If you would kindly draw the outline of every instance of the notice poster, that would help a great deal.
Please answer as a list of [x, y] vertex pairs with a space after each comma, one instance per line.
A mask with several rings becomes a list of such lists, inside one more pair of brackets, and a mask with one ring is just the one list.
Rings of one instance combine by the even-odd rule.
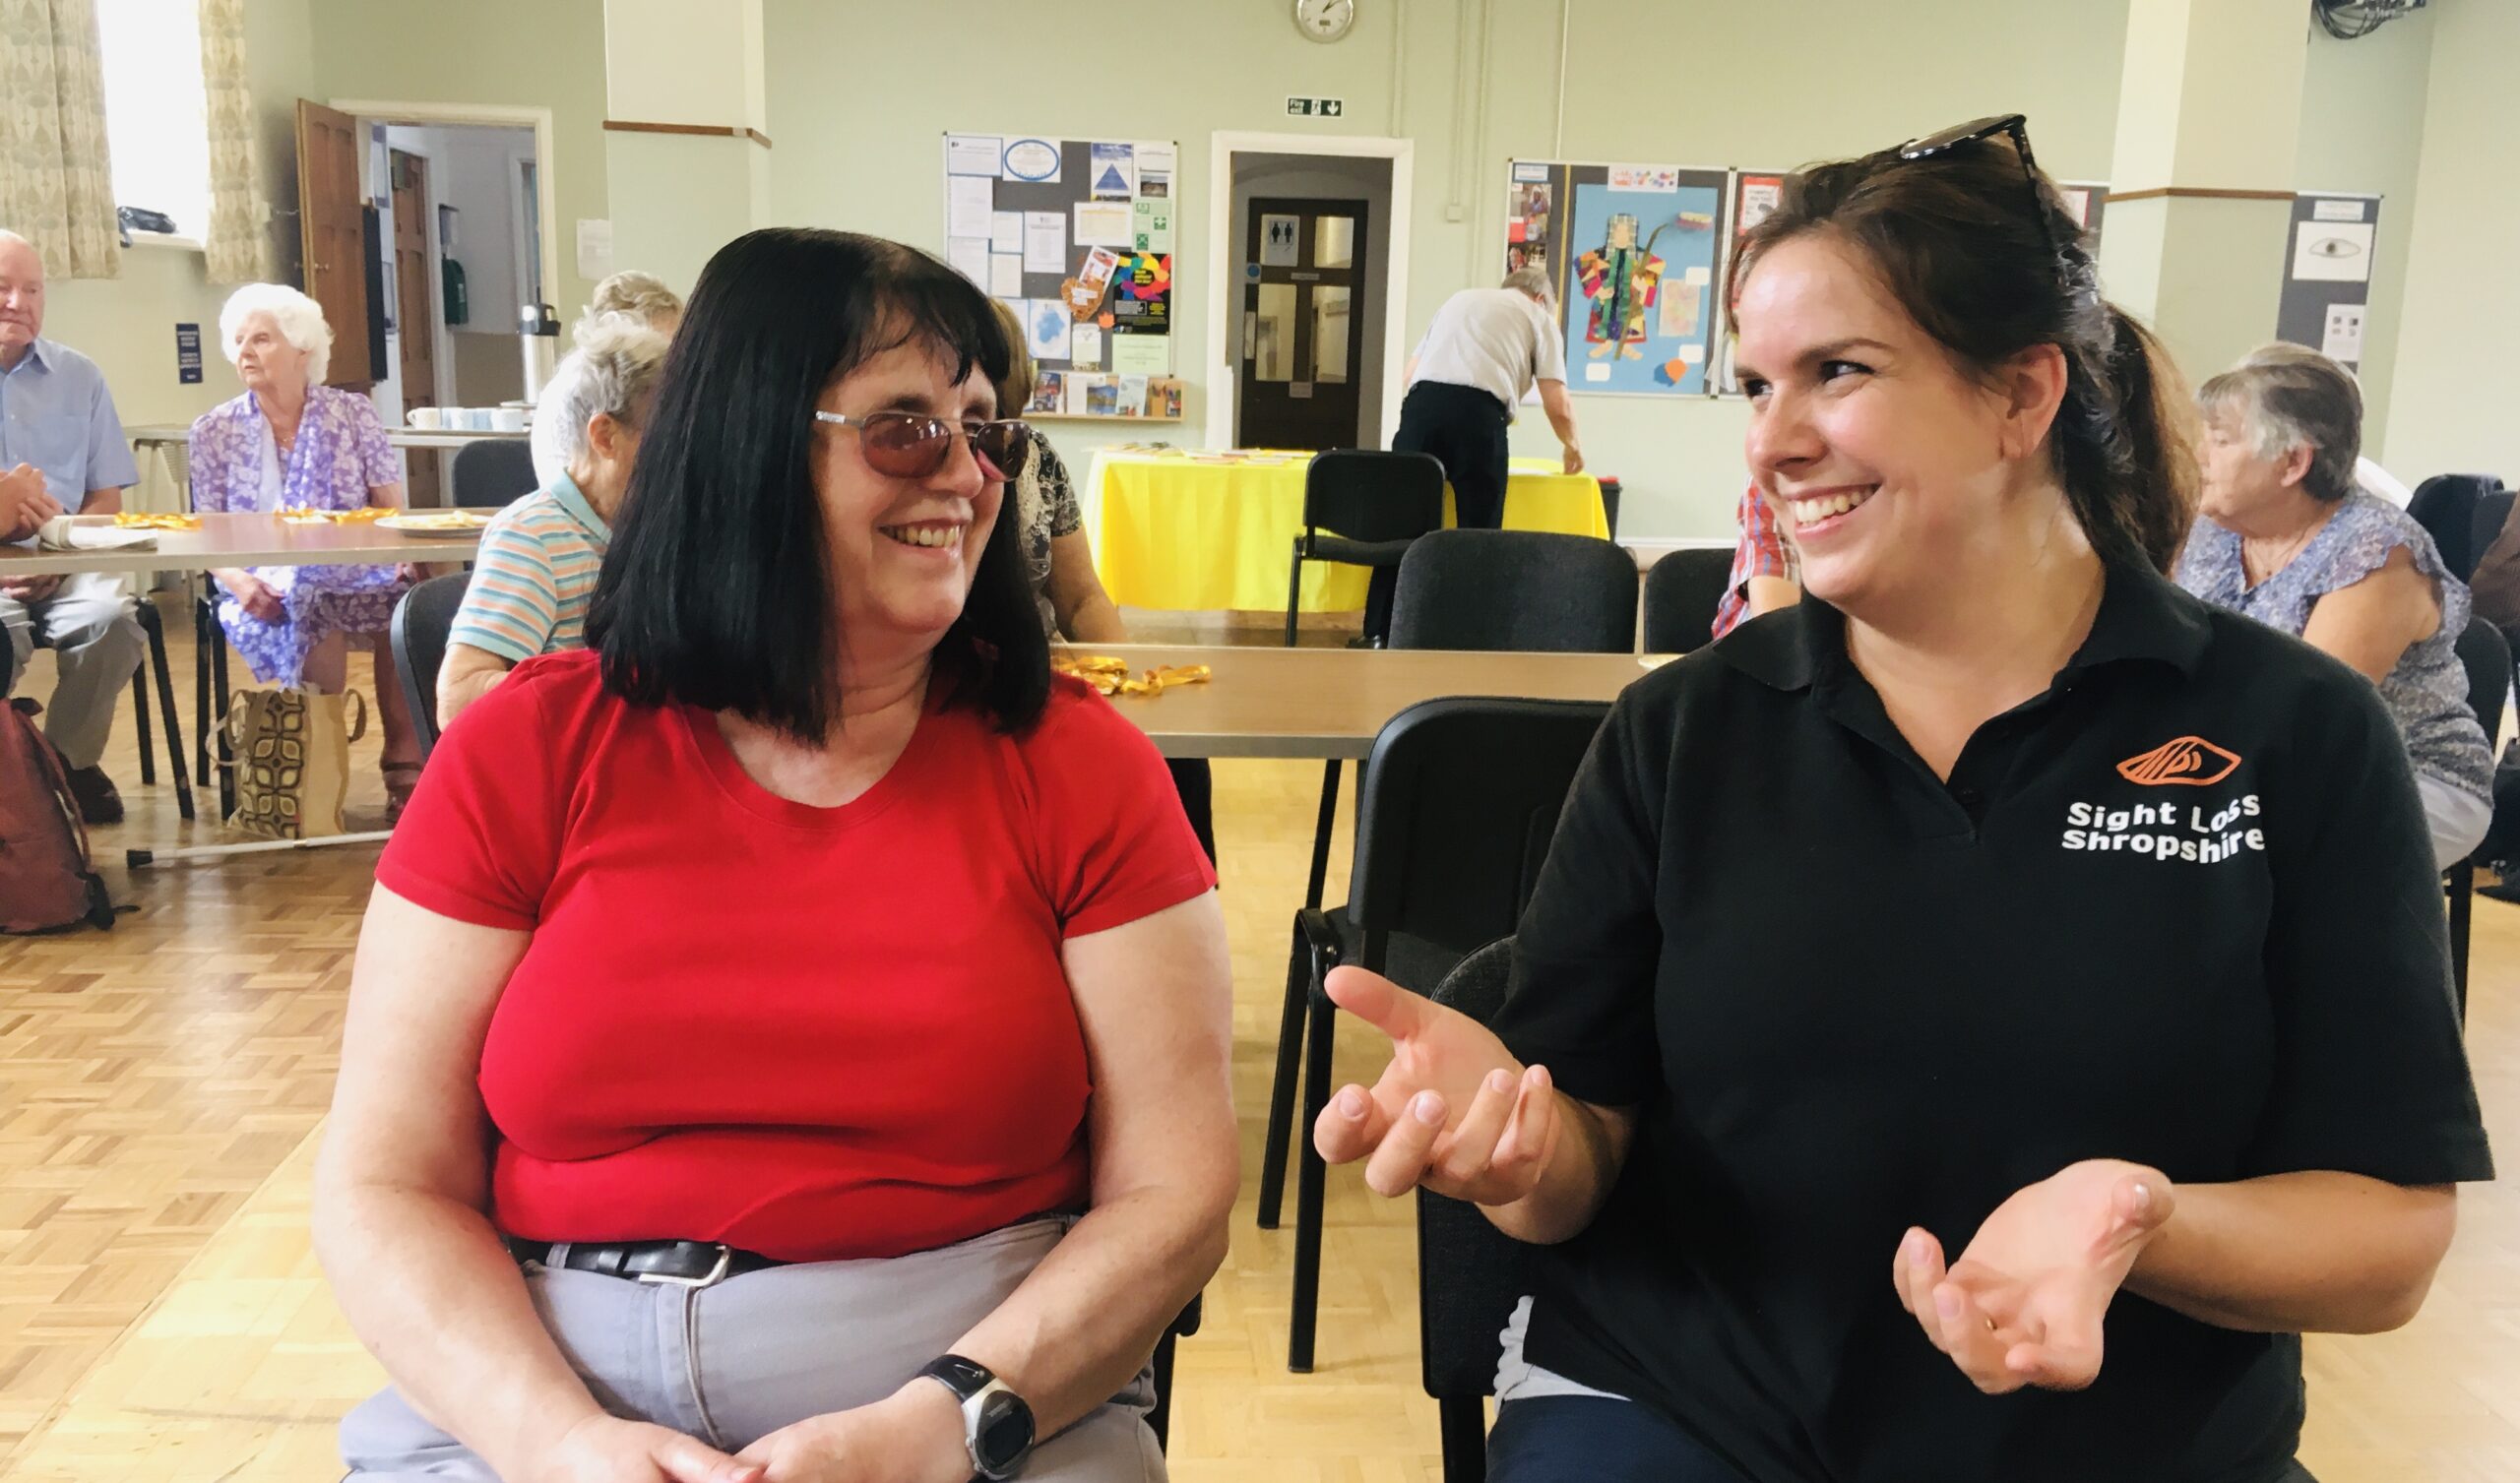
[[1074, 227], [1073, 238], [1077, 246], [1132, 247], [1134, 216], [1129, 201], [1080, 202], [1073, 207]]
[[1138, 173], [1134, 147], [1126, 144], [1098, 143], [1091, 146], [1092, 173], [1091, 193], [1095, 199], [1125, 202], [1136, 198]]
[[1028, 349], [1035, 361], [1066, 361], [1070, 349], [1070, 332], [1073, 322], [1063, 302], [1056, 298], [1029, 299], [1025, 320], [1028, 338]]
[[1152, 252], [1168, 254], [1173, 250], [1172, 204], [1169, 200], [1142, 198], [1133, 203], [1132, 250], [1141, 253]]
[[1509, 188], [1505, 271], [1510, 274], [1528, 268], [1547, 271], [1550, 267], [1550, 233], [1556, 196], [1555, 186], [1545, 178], [1545, 166], [1540, 167], [1544, 177], [1537, 181], [1516, 180]]
[[988, 176], [957, 176], [948, 177], [948, 236], [986, 239], [991, 235], [993, 216], [993, 180]]
[[1134, 253], [1120, 260], [1113, 278], [1111, 304], [1114, 331], [1121, 336], [1168, 335], [1173, 261], [1169, 254]]
[[1024, 212], [1023, 242], [1024, 271], [1033, 274], [1060, 274], [1065, 272], [1067, 251], [1066, 218], [1060, 212]]
[[1003, 141], [999, 136], [947, 134], [946, 139], [946, 170], [949, 175], [995, 177], [1000, 171]]
[[1169, 372], [1169, 336], [1144, 333], [1114, 334], [1111, 340], [1111, 369], [1116, 373], [1160, 376]]
[[1681, 343], [1695, 341], [1701, 332], [1694, 304], [1689, 309], [1685, 336], [1666, 329], [1660, 306], [1670, 279], [1679, 279], [1688, 294], [1710, 279], [1718, 251], [1714, 227], [1720, 193], [1708, 186], [1679, 187], [1675, 172], [1655, 171], [1640, 190], [1587, 182], [1575, 186], [1568, 252], [1575, 254], [1567, 297], [1566, 347], [1569, 366], [1581, 367], [1579, 384], [1594, 390], [1640, 392], [1703, 389], [1697, 361], [1680, 355]]

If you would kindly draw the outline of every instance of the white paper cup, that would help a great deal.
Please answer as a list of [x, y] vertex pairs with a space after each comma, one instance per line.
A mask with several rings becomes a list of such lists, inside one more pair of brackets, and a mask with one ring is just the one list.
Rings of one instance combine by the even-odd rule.
[[502, 406], [494, 411], [492, 424], [496, 430], [508, 432], [524, 432], [527, 426], [527, 412], [522, 408]]
[[407, 414], [407, 421], [411, 428], [423, 430], [439, 430], [442, 425], [443, 409], [433, 406], [411, 407]]

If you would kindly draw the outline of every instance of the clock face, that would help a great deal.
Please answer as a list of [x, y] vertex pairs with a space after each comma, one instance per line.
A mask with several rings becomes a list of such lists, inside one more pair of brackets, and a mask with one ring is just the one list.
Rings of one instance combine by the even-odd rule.
[[1294, 17], [1298, 29], [1307, 38], [1321, 42], [1337, 41], [1348, 32], [1354, 19], [1354, 0], [1295, 0]]

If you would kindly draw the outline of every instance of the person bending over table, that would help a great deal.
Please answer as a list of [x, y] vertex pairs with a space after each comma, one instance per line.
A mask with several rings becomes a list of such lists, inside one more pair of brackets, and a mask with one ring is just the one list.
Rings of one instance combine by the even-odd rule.
[[[405, 502], [400, 465], [372, 403], [364, 396], [323, 385], [334, 336], [314, 299], [282, 284], [256, 283], [236, 289], [220, 312], [220, 343], [247, 390], [194, 421], [188, 447], [194, 508], [202, 513], [398, 508]], [[220, 569], [209, 574], [226, 592], [217, 609], [223, 631], [259, 681], [337, 694], [347, 687], [347, 648], [353, 644], [373, 654], [377, 711], [383, 732], [381, 766], [391, 817], [399, 817], [419, 774], [418, 741], [396, 674], [389, 637], [393, 608], [414, 580], [411, 566], [327, 565]]]
[[2408, 747], [2439, 869], [2467, 856], [2483, 840], [2491, 818], [2494, 763], [2489, 742], [2469, 701], [2467, 673], [2454, 648], [2471, 615], [2471, 591], [2445, 566], [2429, 533], [2401, 508], [2357, 486], [2362, 396], [2353, 375], [2316, 350], [2276, 342], [2206, 382], [2198, 394], [2205, 415], [2203, 515], [2178, 564], [2178, 579], [2188, 592], [2302, 639], [2365, 675], [2373, 684]]
[[515, 665], [537, 654], [584, 648], [584, 621], [670, 340], [641, 320], [613, 313], [581, 328], [578, 342], [553, 382], [564, 390], [544, 410], [565, 431], [567, 472], [498, 512], [484, 530], [473, 573], [453, 623], [435, 689], [440, 730], [509, 674]]
[[2454, 1228], [2453, 1183], [2492, 1172], [2449, 994], [2438, 880], [2405, 751], [2369, 683], [2305, 646], [2190, 597], [2165, 579], [2192, 515], [2191, 409], [2156, 340], [2099, 295], [2093, 259], [2012, 118], [1800, 172], [1737, 257], [1739, 373], [1751, 405], [1748, 463], [1796, 528], [1806, 597], [1643, 678], [1616, 702], [1576, 783], [1518, 935], [1510, 996], [1492, 1030], [1351, 968], [1331, 978], [1332, 999], [1390, 1032], [1397, 1052], [1375, 1087], [1342, 1087], [1313, 1130], [1319, 1148], [1388, 1196], [1417, 1185], [1479, 1204], [1507, 1234], [1543, 1245], [1528, 1321], [1509, 1330], [1491, 1477], [1722, 1483], [2240, 1483], [2293, 1478], [2303, 1412], [2300, 1330], [2384, 1330], [2416, 1313]]
[[825, 230], [752, 231], [707, 264], [664, 372], [581, 651], [530, 658], [449, 731], [383, 859], [358, 951], [335, 1104], [317, 1170], [314, 1236], [340, 1303], [394, 1384], [344, 1420], [341, 1444], [354, 1478], [721, 1482], [1161, 1478], [1146, 1366], [1160, 1333], [1220, 1264], [1236, 1177], [1227, 944], [1209, 866], [1169, 798], [1153, 745], [1088, 687], [1050, 674], [1002, 486], [1026, 429], [992, 417], [1003, 352], [985, 295], [942, 264], [892, 242]]

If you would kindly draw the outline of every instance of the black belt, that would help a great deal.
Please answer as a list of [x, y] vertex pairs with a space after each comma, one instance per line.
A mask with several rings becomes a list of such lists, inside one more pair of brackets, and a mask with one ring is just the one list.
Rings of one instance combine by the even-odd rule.
[[595, 1273], [652, 1284], [707, 1287], [732, 1276], [788, 1264], [755, 1253], [713, 1243], [674, 1240], [609, 1244], [529, 1242], [511, 1238], [507, 1244], [518, 1263]]

